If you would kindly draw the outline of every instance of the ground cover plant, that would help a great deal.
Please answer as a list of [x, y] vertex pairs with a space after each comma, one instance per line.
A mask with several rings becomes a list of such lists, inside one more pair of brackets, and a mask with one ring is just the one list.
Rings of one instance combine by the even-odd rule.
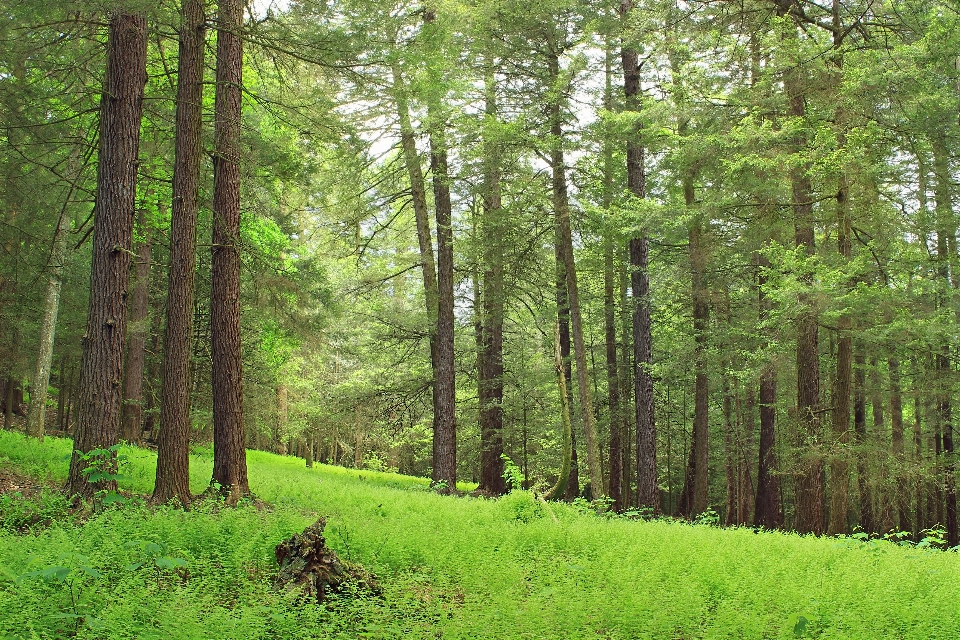
[[[424, 479], [322, 466], [306, 469], [300, 459], [250, 451], [251, 486], [260, 500], [229, 509], [216, 499], [201, 500], [188, 511], [173, 507], [149, 507], [135, 497], [150, 491], [154, 453], [127, 447], [120, 492], [130, 500], [95, 513], [70, 511], [41, 491], [26, 497], [7, 493], [0, 502], [0, 636], [14, 638], [689, 638], [952, 638], [960, 629], [960, 561], [955, 553], [855, 538], [822, 538], [671, 522], [604, 517], [577, 506], [542, 502], [519, 490], [495, 501], [435, 495]], [[271, 589], [275, 545], [320, 516], [327, 516], [327, 543], [343, 557], [374, 571], [384, 587], [381, 598], [359, 594], [333, 597], [323, 606], [303, 603]], [[65, 477], [70, 442], [48, 437], [42, 444], [5, 431], [0, 434], [0, 462], [5, 473], [55, 485]], [[210, 475], [210, 457], [201, 449], [192, 458], [193, 490], [199, 494]], [[15, 514], [32, 510], [46, 515], [17, 523]]]

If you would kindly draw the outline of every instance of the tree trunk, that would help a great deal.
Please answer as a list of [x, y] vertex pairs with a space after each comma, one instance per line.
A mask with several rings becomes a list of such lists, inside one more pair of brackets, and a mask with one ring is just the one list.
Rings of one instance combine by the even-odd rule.
[[756, 399], [752, 388], [746, 388], [746, 397], [742, 407], [737, 397], [738, 412], [742, 426], [741, 444], [738, 454], [739, 479], [738, 484], [738, 516], [737, 520], [739, 524], [746, 525], [751, 522], [751, 510], [755, 502], [754, 483], [751, 469], [754, 458], [753, 450], [755, 438], [756, 425], [754, 412]]
[[[552, 177], [553, 206], [558, 232], [559, 252], [565, 268], [572, 338], [579, 398], [587, 452], [587, 469], [593, 497], [597, 498], [603, 495], [604, 491], [596, 429], [586, 361], [586, 351], [583, 334], [582, 317], [573, 247], [565, 165], [562, 144], [562, 127], [560, 97], [548, 104], [552, 142], [550, 157]], [[560, 75], [558, 54], [552, 50], [548, 55], [548, 71], [552, 89], [556, 91]]]
[[[796, 475], [796, 528], [799, 533], [823, 534], [824, 511], [823, 461], [819, 452], [820, 438], [820, 417], [818, 314], [812, 294], [802, 290], [798, 297], [800, 310], [795, 323], [797, 336], [796, 358], [797, 370], [797, 402], [798, 432], [796, 442], [801, 458]], [[813, 203], [813, 191], [807, 163], [790, 170], [795, 235], [795, 245], [807, 258], [815, 255]], [[800, 68], [793, 68], [784, 75], [784, 88], [789, 104], [789, 115], [799, 120], [806, 120], [806, 97]], [[806, 150], [806, 138], [802, 133], [793, 140], [791, 152], [803, 154]], [[799, 278], [802, 288], [811, 287], [813, 282], [811, 274], [804, 274]]]
[[[629, 249], [633, 303], [634, 387], [636, 423], [637, 506], [651, 508], [654, 513], [659, 513], [660, 507], [656, 460], [656, 431], [654, 419], [654, 406], [653, 381], [650, 369], [652, 361], [651, 314], [649, 291], [648, 256], [649, 240], [645, 232], [629, 241]], [[626, 154], [627, 189], [634, 198], [645, 198], [644, 150], [640, 143], [641, 124], [638, 118], [628, 139]], [[626, 104], [625, 109], [631, 112], [640, 112], [640, 98], [639, 57], [635, 50], [624, 46], [621, 53]], [[633, 0], [621, 0], [619, 12], [622, 21], [626, 21], [633, 8]]]
[[90, 498], [100, 489], [115, 490], [116, 481], [88, 482], [83, 472], [88, 465], [80, 456], [94, 449], [111, 447], [118, 441], [121, 404], [121, 379], [127, 319], [126, 301], [129, 278], [141, 120], [146, 72], [146, 21], [143, 16], [118, 12], [110, 20], [105, 82], [100, 109], [100, 144], [88, 318], [83, 343], [77, 422], [70, 468], [65, 488], [67, 494]]
[[194, 331], [197, 215], [201, 156], [202, 92], [206, 29], [204, 0], [184, 0], [182, 7], [179, 52], [174, 173], [171, 218], [168, 288], [162, 369], [160, 420], [161, 427], [158, 438], [158, 457], [155, 487], [152, 500], [157, 503], [165, 503], [175, 498], [185, 503], [190, 500], [189, 475], [189, 455], [192, 342]]
[[[40, 345], [35, 372], [31, 385], [30, 402], [27, 419], [27, 434], [43, 440], [45, 433], [45, 425], [47, 390], [49, 385], [57, 319], [59, 308], [62, 277], [67, 241], [70, 229], [70, 219], [67, 214], [65, 204], [60, 216], [52, 244], [53, 248], [50, 258], [50, 268], [44, 307], [40, 330]], [[63, 384], [61, 378], [60, 385], [62, 391]]]
[[[608, 390], [609, 438], [609, 473], [608, 494], [612, 501], [611, 509], [615, 512], [621, 512], [626, 505], [624, 489], [627, 484], [624, 477], [623, 426], [620, 403], [620, 385], [617, 346], [617, 324], [615, 290], [614, 286], [616, 275], [614, 256], [615, 240], [611, 237], [606, 237], [603, 246], [604, 269], [603, 276], [604, 298], [604, 332]], [[602, 208], [609, 216], [613, 197], [613, 144], [605, 138], [602, 151], [603, 173], [603, 197]], [[612, 75], [613, 52], [608, 40], [605, 45], [605, 75], [604, 101], [606, 109], [613, 111], [613, 92]]]
[[864, 532], [874, 532], [875, 528], [868, 472], [866, 461], [866, 406], [865, 383], [865, 364], [864, 348], [862, 344], [858, 344], [855, 350], [853, 358], [854, 408], [854, 435], [857, 446], [857, 461], [858, 493], [860, 512], [859, 525]]
[[[761, 367], [759, 383], [759, 412], [760, 418], [759, 457], [754, 525], [773, 530], [782, 526], [784, 517], [780, 498], [780, 490], [777, 469], [775, 431], [777, 392], [777, 376], [775, 363], [769, 360]], [[759, 320], [762, 326], [768, 318], [772, 305], [765, 291], [767, 280], [766, 270], [772, 265], [762, 253], [758, 253], [758, 264], [760, 268], [758, 279]]]
[[138, 443], [142, 440], [143, 400], [143, 384], [147, 337], [149, 333], [149, 301], [151, 258], [151, 239], [152, 231], [145, 220], [145, 210], [141, 208], [138, 217], [138, 225], [144, 239], [135, 246], [135, 274], [127, 346], [122, 415], [122, 437], [129, 442]]
[[882, 389], [884, 383], [879, 367], [879, 360], [874, 356], [870, 360], [872, 385], [871, 400], [873, 419], [873, 441], [869, 448], [876, 452], [877, 466], [877, 481], [878, 491], [874, 494], [875, 500], [875, 514], [878, 515], [876, 522], [881, 533], [887, 533], [894, 527], [893, 512], [889, 489], [889, 453], [882, 445], [885, 419]]
[[[936, 367], [939, 374], [938, 381], [937, 414], [944, 459], [944, 491], [945, 523], [947, 530], [947, 542], [950, 547], [958, 545], [957, 502], [955, 483], [955, 469], [953, 457], [952, 394], [953, 390], [952, 379], [951, 345], [946, 338], [943, 344], [937, 346]], [[941, 282], [940, 306], [946, 306], [953, 286], [951, 268], [954, 252], [949, 249], [956, 241], [956, 229], [953, 223], [953, 202], [949, 155], [943, 137], [933, 136], [931, 140], [936, 181], [934, 186], [938, 269]]]
[[[693, 430], [691, 440], [691, 448], [678, 510], [682, 516], [693, 517], [704, 512], [708, 506], [709, 452], [709, 390], [706, 358], [709, 315], [708, 295], [705, 279], [706, 258], [702, 244], [702, 226], [698, 217], [688, 228], [688, 249], [690, 262], [694, 342], [695, 340], [694, 367], [695, 377]], [[683, 181], [685, 202], [688, 212], [695, 204], [693, 175], [686, 175]], [[726, 435], [731, 436], [728, 423]], [[724, 443], [732, 447], [732, 440]], [[732, 465], [732, 456], [729, 461]]]
[[561, 408], [561, 416], [563, 432], [562, 441], [562, 460], [561, 467], [556, 484], [543, 495], [546, 500], [553, 500], [564, 498], [567, 492], [567, 484], [569, 483], [573, 449], [572, 436], [571, 413], [569, 407], [569, 396], [565, 373], [566, 365], [561, 354], [560, 326], [559, 322], [555, 325], [554, 348], [555, 363]]
[[437, 274], [423, 172], [416, 146], [415, 134], [411, 124], [406, 89], [399, 65], [394, 65], [393, 70], [393, 91], [398, 113], [402, 150], [407, 171], [420, 251], [425, 303], [427, 315], [432, 372], [431, 386], [433, 398], [433, 431], [437, 430], [437, 390], [436, 386], [438, 359], [437, 348], [437, 323], [438, 301]]
[[[433, 443], [433, 481], [446, 484], [445, 492], [456, 492], [457, 459], [456, 436], [454, 325], [454, 291], [452, 211], [445, 130], [447, 123], [439, 98], [432, 94], [427, 101], [430, 151], [437, 239], [437, 348], [435, 412], [436, 416]], [[425, 11], [425, 31], [432, 31], [435, 27], [433, 11]], [[431, 68], [432, 76], [438, 76], [437, 69]]]
[[898, 523], [896, 525], [899, 531], [907, 532], [912, 530], [910, 511], [910, 499], [909, 486], [903, 475], [905, 461], [904, 450], [904, 434], [902, 400], [902, 395], [899, 359], [892, 357], [887, 360], [890, 379], [890, 401], [892, 452], [893, 456], [892, 472], [894, 483], [894, 495], [892, 501], [896, 506]]
[[[832, 535], [846, 534], [848, 529], [849, 462], [847, 456], [848, 445], [850, 441], [850, 409], [852, 366], [852, 351], [851, 320], [848, 314], [843, 314], [838, 321], [838, 336], [836, 370], [833, 388], [832, 436], [834, 446], [839, 450], [833, 453], [830, 469], [831, 506], [827, 534]], [[848, 187], [846, 176], [842, 175], [839, 181], [836, 203], [838, 226], [838, 252], [845, 263], [852, 259], [851, 227], [849, 218]]]
[[[276, 392], [277, 412], [277, 418], [275, 434], [275, 442], [278, 444], [283, 442], [289, 437], [287, 433], [288, 413], [288, 389], [286, 385], [282, 383], [277, 386]], [[295, 455], [297, 452], [288, 452]]]
[[[503, 240], [505, 232], [503, 221], [504, 214], [501, 198], [500, 152], [495, 133], [488, 134], [484, 143], [483, 186], [483, 276], [478, 372], [479, 414], [481, 437], [481, 462], [480, 489], [491, 495], [503, 495], [507, 489], [504, 477], [503, 446], [503, 331], [504, 311]], [[485, 76], [485, 113], [489, 126], [497, 122], [497, 106], [494, 74], [491, 68]]]
[[240, 261], [239, 250], [240, 220], [240, 154], [242, 71], [242, 41], [240, 37], [242, 10], [240, 0], [220, 0], [217, 28], [217, 49], [214, 150], [214, 180], [211, 307], [211, 339], [214, 437], [214, 465], [212, 481], [232, 504], [249, 492], [246, 463], [243, 412], [243, 394], [240, 321]]

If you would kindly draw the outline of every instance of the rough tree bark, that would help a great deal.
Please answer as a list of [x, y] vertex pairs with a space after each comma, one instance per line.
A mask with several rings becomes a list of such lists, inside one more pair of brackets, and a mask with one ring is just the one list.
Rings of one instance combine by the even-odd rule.
[[240, 37], [242, 7], [239, 0], [220, 0], [217, 27], [217, 48], [214, 145], [214, 178], [211, 306], [211, 332], [214, 444], [214, 466], [212, 480], [232, 503], [249, 493], [246, 462], [243, 414], [243, 393], [240, 322], [240, 260], [239, 251], [240, 215], [240, 152], [242, 73], [242, 41]]
[[[797, 406], [798, 428], [796, 444], [802, 454], [795, 476], [796, 506], [795, 528], [801, 533], [822, 534], [824, 529], [824, 510], [823, 461], [819, 452], [820, 438], [819, 338], [816, 303], [811, 294], [802, 291], [798, 295], [799, 311], [795, 324], [797, 336], [796, 358], [797, 372]], [[813, 189], [808, 169], [809, 162], [805, 161], [790, 169], [790, 176], [794, 216], [795, 246], [802, 251], [802, 256], [814, 256], [815, 250], [813, 203]], [[784, 89], [788, 103], [788, 114], [801, 121], [806, 118], [806, 94], [801, 67], [795, 66], [784, 73]], [[801, 133], [791, 143], [791, 153], [805, 153], [806, 139]], [[812, 284], [812, 274], [802, 274], [799, 280], [803, 288]], [[780, 15], [786, 15], [786, 10], [780, 7]]]
[[[660, 507], [656, 460], [656, 431], [654, 419], [653, 381], [650, 367], [652, 360], [651, 315], [649, 292], [648, 257], [649, 238], [644, 234], [629, 240], [629, 255], [633, 309], [633, 361], [635, 406], [637, 487], [636, 504], [659, 513]], [[640, 142], [641, 125], [638, 119], [627, 143], [626, 155], [627, 189], [636, 198], [645, 198], [644, 150]], [[625, 111], [638, 112], [640, 108], [639, 58], [637, 51], [626, 43], [622, 45], [621, 57], [624, 76]], [[633, 0], [621, 0], [619, 11], [620, 19], [625, 22], [633, 8]]]
[[189, 455], [191, 368], [194, 313], [198, 195], [201, 160], [202, 91], [206, 29], [204, 0], [184, 0], [181, 11], [176, 119], [175, 154], [171, 216], [168, 289], [161, 380], [160, 430], [158, 440], [158, 458], [155, 487], [152, 500], [161, 504], [177, 498], [184, 503], [190, 500], [189, 475]]
[[96, 448], [109, 448], [118, 441], [121, 405], [121, 381], [127, 318], [127, 293], [130, 271], [140, 131], [146, 73], [146, 19], [141, 15], [119, 12], [111, 18], [107, 50], [106, 73], [100, 108], [100, 143], [88, 317], [84, 336], [74, 449], [65, 489], [66, 494], [90, 498], [100, 489], [115, 489], [115, 481], [88, 482], [83, 472], [87, 464], [80, 456]]
[[[437, 233], [437, 356], [435, 390], [435, 424], [433, 442], [433, 481], [446, 484], [445, 492], [456, 492], [456, 429], [454, 327], [454, 291], [452, 210], [445, 130], [447, 122], [439, 96], [431, 91], [427, 100], [431, 171], [433, 180], [434, 208]], [[435, 12], [427, 9], [424, 13], [424, 27], [429, 39], [435, 38]], [[440, 69], [430, 68], [431, 74], [437, 80]]]

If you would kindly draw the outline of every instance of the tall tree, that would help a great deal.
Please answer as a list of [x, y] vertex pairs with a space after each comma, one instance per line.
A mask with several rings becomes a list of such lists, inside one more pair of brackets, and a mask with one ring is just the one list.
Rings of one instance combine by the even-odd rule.
[[[649, 289], [649, 238], [645, 229], [629, 241], [629, 256], [633, 310], [633, 360], [636, 427], [637, 505], [660, 512], [656, 459], [656, 431], [654, 419], [654, 396], [653, 392], [651, 312]], [[626, 29], [621, 55], [625, 90], [625, 111], [637, 113], [640, 109], [640, 79], [639, 56], [630, 39], [629, 21], [634, 7], [632, 0], [621, 0], [619, 12]], [[646, 197], [646, 180], [644, 164], [644, 150], [640, 140], [641, 124], [638, 117], [626, 145], [627, 189], [631, 196], [641, 199]]]
[[447, 485], [445, 491], [456, 492], [456, 434], [454, 326], [454, 276], [452, 210], [446, 136], [447, 119], [442, 102], [443, 49], [439, 46], [440, 35], [434, 10], [429, 9], [424, 12], [424, 34], [433, 55], [428, 58], [428, 72], [431, 78], [431, 86], [427, 99], [430, 152], [437, 240], [437, 345], [435, 423], [433, 446], [433, 481]]
[[573, 245], [566, 171], [564, 159], [561, 107], [561, 97], [566, 91], [560, 86], [561, 78], [557, 42], [549, 42], [547, 57], [550, 91], [553, 96], [548, 106], [550, 122], [551, 146], [549, 157], [552, 177], [552, 199], [557, 228], [558, 252], [564, 268], [570, 317], [570, 323], [576, 367], [577, 383], [587, 450], [587, 463], [592, 493], [597, 498], [604, 492], [599, 455], [599, 449], [587, 369], [582, 314]]
[[480, 329], [478, 376], [478, 390], [480, 407], [481, 461], [480, 489], [494, 495], [505, 494], [503, 451], [503, 418], [504, 378], [503, 357], [504, 304], [504, 276], [503, 269], [504, 253], [502, 241], [504, 211], [502, 206], [500, 145], [496, 129], [498, 111], [495, 76], [491, 65], [484, 78], [486, 126], [484, 140], [483, 183], [483, 232], [484, 248], [481, 296], [482, 300], [482, 315]]
[[171, 216], [169, 270], [162, 370], [160, 420], [161, 428], [158, 440], [158, 457], [156, 481], [152, 501], [159, 503], [167, 502], [175, 498], [185, 503], [190, 499], [189, 476], [189, 456], [191, 365], [194, 312], [198, 199], [201, 160], [202, 95], [206, 25], [204, 0], [184, 0], [181, 9], [177, 87], [175, 154]]
[[121, 381], [127, 318], [127, 292], [130, 269], [140, 132], [146, 74], [146, 52], [147, 24], [144, 16], [120, 11], [110, 19], [105, 80], [101, 99], [100, 140], [89, 306], [83, 349], [74, 448], [65, 490], [68, 494], [90, 499], [98, 489], [115, 487], [115, 481], [88, 482], [84, 474], [87, 464], [81, 456], [95, 449], [112, 447], [118, 441], [121, 404]]
[[234, 502], [249, 492], [246, 465], [240, 323], [240, 150], [243, 46], [241, 37], [242, 5], [239, 0], [220, 0], [217, 24], [217, 45], [214, 148], [214, 180], [211, 305], [211, 336], [214, 442], [214, 464], [212, 480]]

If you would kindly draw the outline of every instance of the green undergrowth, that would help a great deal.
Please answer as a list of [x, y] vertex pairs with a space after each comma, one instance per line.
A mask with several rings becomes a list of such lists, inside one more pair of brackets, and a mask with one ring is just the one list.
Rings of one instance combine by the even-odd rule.
[[[173, 508], [149, 508], [135, 501], [81, 519], [51, 507], [51, 516], [25, 528], [0, 528], [0, 637], [21, 638], [652, 638], [949, 638], [960, 633], [960, 559], [956, 554], [855, 539], [825, 539], [661, 521], [641, 522], [596, 516], [565, 504], [544, 505], [525, 492], [515, 492], [497, 501], [435, 495], [423, 479], [322, 466], [306, 470], [301, 459], [249, 452], [250, 488], [272, 508], [246, 504], [232, 510], [208, 499], [186, 512]], [[361, 563], [382, 580], [383, 597], [355, 594], [333, 599], [323, 606], [305, 605], [271, 590], [275, 545], [322, 515], [327, 517], [327, 542], [344, 558]], [[0, 465], [58, 483], [66, 473], [69, 442], [49, 438], [41, 445], [11, 433], [0, 433]], [[125, 490], [149, 493], [156, 456], [147, 450], [126, 449]], [[196, 450], [192, 460], [192, 487], [198, 494], [208, 482], [212, 461], [208, 451]], [[11, 508], [0, 503], [0, 519]]]

